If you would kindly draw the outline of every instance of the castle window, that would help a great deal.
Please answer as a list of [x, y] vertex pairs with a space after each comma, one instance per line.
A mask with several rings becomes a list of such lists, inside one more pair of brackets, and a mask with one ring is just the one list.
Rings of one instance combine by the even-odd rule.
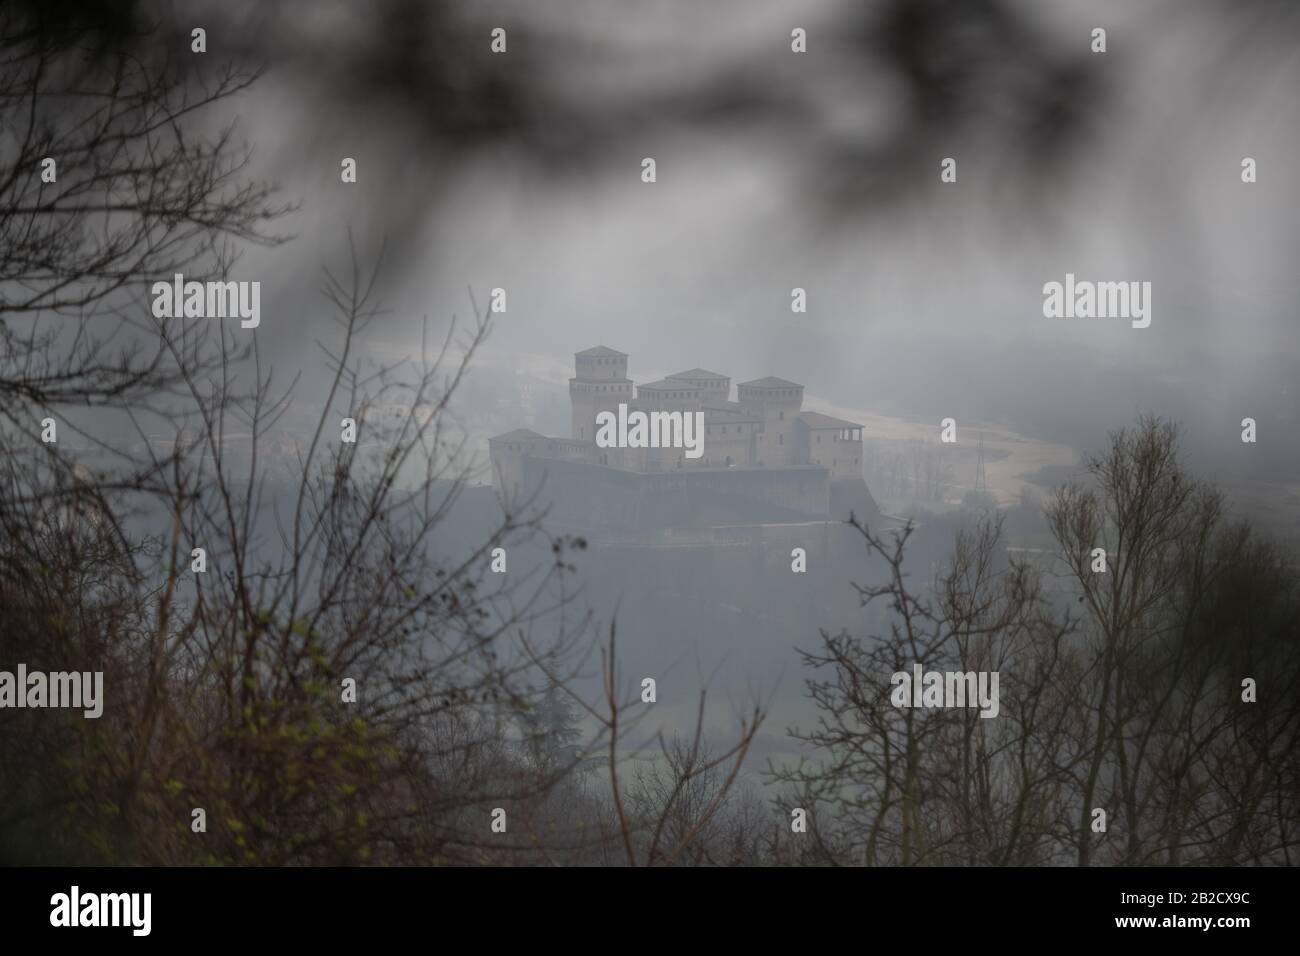
[[783, 434], [782, 434], [778, 436], [778, 443], [779, 445], [783, 445]]
[[779, 418], [780, 420], [784, 420], [784, 412], [780, 410], [779, 414]]

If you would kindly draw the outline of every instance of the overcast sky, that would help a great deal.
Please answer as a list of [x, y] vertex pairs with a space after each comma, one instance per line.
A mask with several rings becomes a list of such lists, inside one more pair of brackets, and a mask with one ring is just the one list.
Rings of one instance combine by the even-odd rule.
[[[323, 3], [280, 17], [250, 8], [229, 29], [263, 36], [267, 78], [237, 105], [242, 129], [257, 150], [257, 168], [303, 206], [287, 225], [298, 241], [245, 260], [267, 283], [259, 341], [284, 363], [302, 356], [303, 328], [320, 329], [318, 265], [341, 258], [347, 226], [368, 250], [388, 239], [390, 315], [377, 336], [397, 346], [416, 341], [423, 314], [437, 327], [498, 285], [510, 296], [486, 359], [507, 368], [519, 352], [566, 355], [600, 342], [630, 353], [634, 380], [699, 364], [742, 380], [770, 373], [797, 380], [842, 408], [887, 408], [901, 415], [1005, 422], [1046, 439], [1084, 444], [1150, 410], [1184, 419], [1193, 449], [1233, 453], [1242, 416], [1261, 421], [1261, 459], [1276, 477], [1295, 477], [1295, 428], [1300, 424], [1295, 149], [1300, 113], [1296, 15], [1277, 3], [926, 3], [953, 34], [917, 39], [886, 16], [894, 5], [841, 2], [473, 3], [451, 17], [456, 31], [413, 14], [422, 4], [378, 3], [384, 17]], [[1121, 319], [1044, 319], [1042, 285], [1070, 272], [1081, 279], [1151, 281], [1152, 325], [1140, 330]], [[493, 25], [508, 28], [507, 55], [486, 52]], [[359, 183], [339, 183], [341, 157], [358, 158]], [[505, 71], [515, 91], [496, 100], [480, 93], [498, 80]], [[790, 313], [791, 287], [808, 289], [809, 313]], [[809, 30], [807, 54], [790, 52], [790, 29]], [[1107, 53], [1090, 52], [1091, 27], [1107, 27]], [[958, 183], [940, 183], [939, 162], [957, 158]], [[1242, 157], [1258, 160], [1258, 183], [1241, 183]], [[641, 183], [640, 161], [656, 158], [658, 183]], [[456, 90], [474, 91], [472, 102], [452, 103]], [[457, 63], [446, 85], [438, 64]], [[221, 20], [209, 48], [221, 51]]]

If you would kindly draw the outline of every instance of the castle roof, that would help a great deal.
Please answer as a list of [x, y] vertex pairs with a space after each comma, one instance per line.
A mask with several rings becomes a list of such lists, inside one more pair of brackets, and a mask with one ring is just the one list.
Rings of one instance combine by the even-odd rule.
[[763, 418], [733, 413], [710, 408], [706, 408], [704, 412], [704, 422], [711, 425], [715, 424], [719, 425], [753, 423], [762, 423]]
[[765, 388], [804, 388], [800, 384], [776, 377], [770, 376], [738, 384], [738, 387]]
[[724, 380], [729, 381], [730, 377], [725, 375], [700, 368], [693, 368], [688, 370], [668, 376], [668, 379], [687, 380]]
[[694, 386], [686, 384], [678, 380], [670, 379], [663, 379], [653, 382], [645, 383], [638, 386], [639, 389], [663, 390], [671, 390], [697, 389], [701, 386]]
[[804, 411], [799, 414], [799, 420], [812, 430], [839, 430], [864, 428], [862, 424], [811, 411]]
[[740, 403], [728, 401], [713, 401], [704, 403], [703, 408], [706, 422], [716, 424], [751, 422], [762, 422], [763, 418], [749, 415], [745, 412]]
[[491, 441], [516, 441], [545, 439], [547, 437], [535, 431], [525, 428], [519, 428], [495, 437], [488, 439]]
[[576, 353], [576, 357], [627, 357], [627, 353], [623, 353], [613, 349], [601, 345]]

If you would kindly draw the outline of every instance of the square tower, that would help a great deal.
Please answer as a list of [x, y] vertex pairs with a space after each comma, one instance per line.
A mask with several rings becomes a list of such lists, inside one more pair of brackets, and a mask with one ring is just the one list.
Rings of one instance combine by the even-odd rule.
[[830, 470], [832, 480], [862, 478], [862, 435], [864, 426], [858, 423], [811, 411], [803, 411], [797, 416], [796, 437], [799, 464], [822, 465]]
[[763, 419], [756, 451], [758, 462], [768, 467], [783, 467], [797, 463], [795, 423], [802, 405], [804, 386], [782, 379], [771, 376], [737, 384], [738, 400], [744, 414]]
[[575, 376], [569, 380], [571, 404], [571, 437], [578, 440], [595, 441], [595, 416], [601, 411], [617, 412], [619, 403], [631, 404], [633, 396], [633, 383], [627, 377], [627, 354], [602, 346], [598, 346], [575, 354]]

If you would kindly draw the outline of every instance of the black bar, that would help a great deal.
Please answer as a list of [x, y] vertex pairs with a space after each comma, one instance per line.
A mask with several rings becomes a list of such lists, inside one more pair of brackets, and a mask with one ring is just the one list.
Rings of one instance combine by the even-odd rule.
[[[53, 897], [77, 886], [83, 906], [86, 894], [150, 893], [149, 935], [136, 936], [131, 926], [75, 928], [77, 942], [243, 944], [269, 942], [338, 946], [414, 938], [449, 946], [451, 935], [467, 934], [492, 948], [506, 939], [574, 945], [592, 944], [595, 931], [615, 932], [624, 945], [655, 938], [666, 943], [677, 933], [763, 938], [777, 930], [850, 937], [874, 946], [886, 940], [926, 945], [942, 938], [1042, 944], [1101, 938], [1181, 946], [1193, 938], [1231, 946], [1257, 932], [1278, 933], [1290, 924], [1291, 874], [1283, 869], [1204, 868], [1080, 869], [791, 869], [632, 871], [452, 868], [407, 869], [29, 868], [0, 870], [0, 906], [6, 943], [29, 938], [66, 942], [73, 927], [52, 927]], [[1245, 918], [1249, 925], [1200, 927], [1162, 921]], [[1153, 926], [1116, 925], [1124, 918], [1155, 919]]]

